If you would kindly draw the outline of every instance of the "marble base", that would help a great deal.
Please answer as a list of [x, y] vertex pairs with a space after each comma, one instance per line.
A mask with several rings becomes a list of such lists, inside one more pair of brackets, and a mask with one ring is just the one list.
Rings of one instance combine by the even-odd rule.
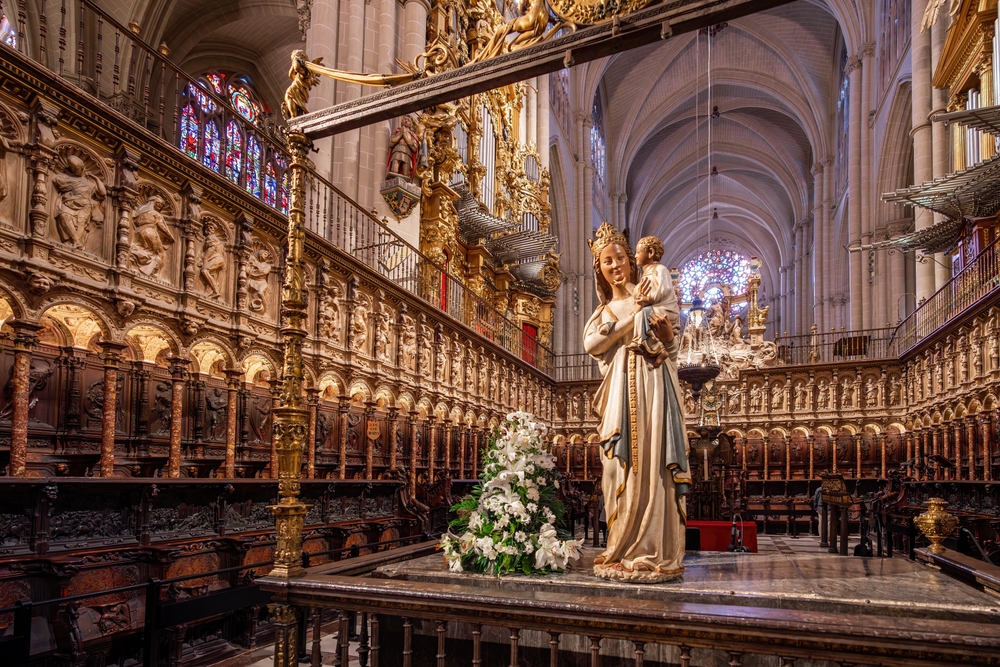
[[752, 607], [994, 623], [1000, 622], [1000, 599], [977, 590], [920, 563], [901, 558], [885, 559], [831, 556], [827, 554], [745, 554], [689, 551], [684, 560], [685, 571], [681, 579], [650, 586], [599, 579], [592, 574], [592, 564], [600, 549], [587, 548], [574, 570], [546, 576], [511, 575], [500, 578], [481, 574], [449, 572], [441, 554], [380, 567], [372, 574], [374, 578], [445, 584], [458, 584], [486, 589], [578, 595]]

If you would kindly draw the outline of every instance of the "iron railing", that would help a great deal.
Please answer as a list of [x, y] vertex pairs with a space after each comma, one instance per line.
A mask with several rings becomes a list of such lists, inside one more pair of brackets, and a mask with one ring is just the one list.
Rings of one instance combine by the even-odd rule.
[[946, 324], [960, 316], [970, 308], [989, 298], [995, 298], [1000, 282], [1000, 240], [995, 240], [962, 270], [923, 303], [901, 323], [896, 328], [889, 349], [892, 356], [901, 357]]
[[[52, 26], [44, 12], [35, 26], [28, 20], [26, 0], [0, 2], [0, 14], [5, 13], [17, 33], [12, 47], [122, 115], [170, 143], [181, 154], [215, 172], [280, 213], [287, 214], [288, 184], [285, 176], [289, 161], [277, 126], [264, 114], [253, 123], [234, 109], [225, 87], [220, 95], [211, 84], [185, 72], [139, 37], [138, 26], [131, 30], [100, 9], [92, 0], [61, 0], [59, 27]], [[421, 253], [314, 171], [308, 181], [307, 227], [427, 303], [433, 305], [541, 371], [550, 373], [551, 351], [483, 299]], [[193, 143], [185, 140], [193, 135], [182, 130], [187, 109], [199, 123]], [[37, 27], [37, 31], [27, 35], [28, 26]], [[215, 128], [209, 141], [208, 126]]]
[[601, 377], [596, 360], [587, 353], [580, 354], [558, 355], [554, 358], [554, 378], [559, 382], [567, 382], [600, 380]]
[[802, 364], [827, 363], [842, 361], [857, 361], [889, 358], [893, 356], [888, 349], [893, 332], [892, 327], [878, 329], [850, 330], [841, 329], [802, 335], [775, 337], [775, 343], [778, 350], [777, 357], [780, 363], [787, 365]]
[[551, 376], [553, 352], [502, 314], [488, 301], [474, 292], [362, 208], [317, 172], [309, 171], [305, 205], [306, 228], [331, 243], [428, 304], [439, 309], [514, 355]]

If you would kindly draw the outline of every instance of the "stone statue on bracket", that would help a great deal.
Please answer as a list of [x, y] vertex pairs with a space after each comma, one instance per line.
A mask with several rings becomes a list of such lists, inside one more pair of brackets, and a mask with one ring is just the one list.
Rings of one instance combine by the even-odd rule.
[[389, 140], [389, 154], [386, 166], [387, 178], [397, 174], [408, 180], [412, 180], [416, 169], [420, 145], [420, 139], [413, 121], [410, 117], [404, 115], [399, 126], [392, 133]]
[[250, 255], [247, 262], [246, 272], [247, 276], [248, 304], [251, 310], [258, 313], [263, 313], [266, 309], [266, 300], [269, 284], [268, 278], [273, 268], [274, 258], [269, 248], [259, 241], [254, 241]]
[[73, 154], [66, 159], [65, 173], [52, 174], [52, 183], [58, 194], [55, 203], [55, 220], [57, 233], [62, 242], [75, 248], [83, 248], [93, 227], [101, 227], [104, 221], [103, 202], [107, 195], [106, 186], [100, 178], [87, 173], [83, 160]]
[[205, 239], [203, 244], [200, 274], [210, 297], [215, 298], [221, 297], [222, 291], [220, 282], [227, 263], [226, 250], [226, 241], [228, 237], [222, 222], [214, 219], [208, 219], [205, 223]]
[[160, 278], [159, 274], [165, 263], [167, 250], [174, 242], [173, 234], [160, 211], [166, 203], [159, 195], [154, 194], [144, 203], [137, 208], [133, 216], [133, 235], [129, 250], [129, 259], [134, 268], [143, 276]]

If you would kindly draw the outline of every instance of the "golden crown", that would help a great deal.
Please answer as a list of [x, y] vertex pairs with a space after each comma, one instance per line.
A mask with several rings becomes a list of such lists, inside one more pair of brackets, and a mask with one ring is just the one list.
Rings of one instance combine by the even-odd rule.
[[626, 236], [615, 227], [607, 222], [603, 222], [595, 234], [595, 240], [588, 239], [588, 243], [595, 258], [598, 257], [603, 250], [610, 245], [616, 243], [628, 248], [629, 244]]

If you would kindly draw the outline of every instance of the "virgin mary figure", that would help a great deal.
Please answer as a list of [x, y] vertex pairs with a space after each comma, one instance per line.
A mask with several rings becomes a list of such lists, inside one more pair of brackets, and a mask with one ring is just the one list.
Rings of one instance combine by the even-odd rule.
[[686, 435], [676, 362], [679, 345], [679, 311], [674, 290], [667, 286], [666, 317], [651, 320], [652, 329], [665, 346], [669, 356], [661, 365], [632, 346], [636, 263], [626, 237], [611, 225], [603, 223], [590, 243], [594, 259], [596, 285], [600, 303], [584, 329], [584, 350], [597, 360], [603, 379], [591, 406], [600, 418], [599, 437], [604, 452], [602, 482], [608, 528], [607, 547], [595, 560], [594, 575], [606, 579], [643, 583], [658, 583], [682, 576], [685, 547], [685, 494], [690, 487]]

